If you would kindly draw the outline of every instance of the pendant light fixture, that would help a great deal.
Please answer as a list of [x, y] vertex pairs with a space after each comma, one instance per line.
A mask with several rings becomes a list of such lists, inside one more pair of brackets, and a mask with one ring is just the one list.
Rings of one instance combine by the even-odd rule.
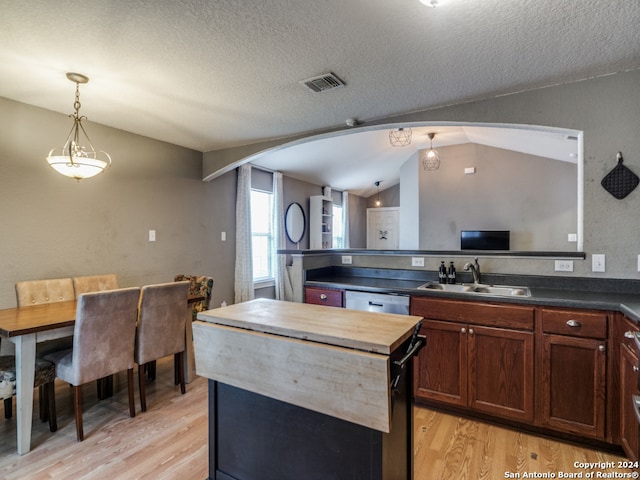
[[398, 147], [402, 147], [407, 146], [411, 144], [411, 140], [412, 132], [411, 128], [398, 128], [389, 130], [389, 141], [391, 146]]
[[377, 195], [375, 203], [375, 207], [380, 207], [381, 205], [379, 194], [380, 193], [379, 186], [381, 182], [380, 181], [376, 181], [374, 184], [377, 188]]
[[433, 148], [433, 138], [435, 137], [435, 133], [429, 133], [428, 136], [430, 140], [430, 148], [427, 150], [421, 150], [420, 154], [423, 167], [424, 170], [430, 171], [437, 170], [440, 165], [440, 161], [438, 152]]
[[74, 106], [74, 113], [69, 115], [73, 120], [73, 125], [65, 143], [61, 148], [57, 147], [52, 149], [47, 156], [47, 161], [49, 165], [62, 175], [79, 180], [92, 177], [102, 172], [111, 165], [111, 157], [104, 151], [96, 152], [81, 122], [87, 117], [78, 115], [81, 107], [80, 100], [79, 85], [88, 83], [89, 78], [82, 74], [70, 72], [65, 76], [76, 85], [76, 90]]

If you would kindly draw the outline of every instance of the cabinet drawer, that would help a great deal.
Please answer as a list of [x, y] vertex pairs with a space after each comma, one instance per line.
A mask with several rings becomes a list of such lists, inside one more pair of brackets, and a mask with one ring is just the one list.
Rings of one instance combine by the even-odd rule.
[[497, 304], [463, 301], [438, 299], [426, 297], [413, 297], [411, 301], [411, 314], [418, 315], [431, 319], [468, 323], [493, 327], [500, 327], [529, 330], [533, 330], [534, 324], [534, 307], [508, 304]]
[[326, 289], [310, 287], [305, 287], [305, 303], [339, 307], [343, 307], [343, 292], [339, 290]]
[[570, 310], [541, 309], [542, 325], [542, 329], [544, 333], [550, 333], [580, 337], [602, 339], [606, 339], [607, 335], [607, 314], [603, 312], [575, 311]]
[[640, 327], [630, 320], [625, 317], [620, 316], [622, 317], [619, 319], [622, 332], [620, 340], [622, 344], [626, 345], [632, 352], [636, 352], [640, 350], [636, 344], [634, 332], [640, 331]]

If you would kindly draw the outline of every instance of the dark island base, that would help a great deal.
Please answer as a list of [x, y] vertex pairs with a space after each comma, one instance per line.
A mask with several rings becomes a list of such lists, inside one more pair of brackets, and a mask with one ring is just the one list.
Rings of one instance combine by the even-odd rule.
[[388, 434], [217, 382], [209, 380], [209, 480], [412, 480], [412, 414], [406, 386], [394, 399], [392, 431]]

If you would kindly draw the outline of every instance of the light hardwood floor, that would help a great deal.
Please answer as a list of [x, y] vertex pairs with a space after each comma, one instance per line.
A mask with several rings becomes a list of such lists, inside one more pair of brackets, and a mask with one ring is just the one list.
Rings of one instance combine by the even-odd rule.
[[[129, 418], [126, 393], [126, 375], [118, 375], [114, 382], [115, 396], [111, 399], [97, 402], [94, 385], [85, 387], [84, 418], [85, 441], [76, 442], [71, 390], [65, 383], [56, 383], [56, 392], [59, 430], [53, 434], [48, 431], [48, 424], [40, 422], [35, 411], [31, 453], [23, 456], [16, 455], [15, 419], [6, 420], [0, 414], [0, 478], [8, 480], [37, 479], [106, 479], [203, 480], [208, 475], [207, 384], [205, 378], [197, 378], [187, 386], [187, 393], [183, 396], [173, 384], [172, 360], [167, 359], [158, 363], [157, 379], [147, 390], [148, 412], [141, 413], [136, 392], [137, 413], [135, 418]], [[592, 462], [618, 461], [623, 458], [421, 408], [415, 408], [415, 480], [433, 480], [492, 479], [507, 478], [504, 473], [587, 472], [573, 467], [575, 461]]]

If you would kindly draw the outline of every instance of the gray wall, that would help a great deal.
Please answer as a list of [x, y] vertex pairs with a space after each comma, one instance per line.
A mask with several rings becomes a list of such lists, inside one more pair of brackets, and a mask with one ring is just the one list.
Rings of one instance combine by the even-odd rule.
[[[113, 166], [102, 175], [80, 182], [61, 176], [47, 165], [45, 158], [51, 147], [63, 144], [72, 122], [64, 115], [0, 98], [0, 202], [0, 223], [2, 230], [0, 241], [0, 309], [15, 306], [15, 281], [115, 272], [122, 287], [169, 281], [178, 273], [206, 274], [215, 277], [214, 300], [217, 304], [223, 294], [229, 302], [233, 297], [225, 286], [226, 278], [232, 277], [235, 251], [233, 246], [235, 191], [235, 172], [207, 184], [201, 181], [202, 153], [88, 122], [85, 126], [96, 148], [107, 150], [113, 159]], [[221, 244], [219, 230], [225, 229], [231, 241]], [[157, 242], [148, 242], [149, 229], [157, 230]]]
[[[511, 251], [576, 251], [576, 243], [568, 243], [568, 234], [577, 232], [577, 166], [574, 164], [476, 144], [463, 144], [439, 149], [441, 164], [439, 170], [425, 171], [418, 165], [418, 175], [414, 173], [408, 181], [418, 181], [420, 194], [419, 203], [419, 248], [425, 250], [460, 250], [460, 230], [509, 230], [511, 234]], [[465, 167], [476, 167], [476, 174], [464, 174]]]
[[[116, 272], [123, 286], [169, 281], [178, 272], [209, 274], [215, 278], [213, 305], [233, 299], [236, 173], [232, 170], [208, 182], [201, 182], [212, 162], [227, 165], [240, 160], [260, 146], [250, 146], [205, 154], [204, 173], [201, 153], [92, 123], [86, 125], [96, 147], [103, 148], [113, 156], [114, 164], [106, 174], [81, 183], [62, 177], [46, 165], [45, 156], [52, 147], [63, 142], [71, 125], [67, 116], [0, 98], [0, 201], [0, 221], [3, 229], [0, 239], [0, 308], [15, 306], [14, 283], [21, 280]], [[576, 261], [574, 275], [638, 279], [637, 256], [640, 252], [639, 188], [623, 200], [616, 200], [600, 186], [600, 180], [615, 164], [615, 154], [619, 149], [625, 156], [625, 164], [640, 175], [640, 72], [635, 71], [585, 81], [403, 116], [382, 121], [449, 121], [511, 123], [554, 126], [584, 131], [584, 248], [588, 256], [586, 261]], [[485, 261], [486, 271], [521, 273], [553, 274], [552, 260], [508, 260]], [[591, 274], [591, 253], [606, 253], [606, 274]], [[364, 238], [364, 227], [352, 219], [352, 247], [360, 248], [358, 237]], [[366, 200], [352, 195], [350, 207], [366, 206]], [[148, 229], [156, 229], [158, 242], [147, 242]], [[227, 242], [220, 241], [222, 230], [227, 233]], [[438, 258], [426, 266], [436, 268]]]
[[[380, 203], [381, 203], [380, 207], [400, 207], [400, 183], [387, 188], [380, 190], [379, 195]], [[377, 194], [372, 195], [366, 199], [366, 208], [374, 208], [376, 207], [375, 203], [378, 198], [378, 192]], [[366, 217], [366, 211], [365, 214]]]
[[[584, 131], [584, 250], [587, 254], [586, 261], [575, 261], [573, 275], [619, 278], [638, 278], [637, 257], [639, 253], [640, 224], [637, 214], [640, 203], [640, 188], [622, 200], [617, 200], [601, 187], [600, 181], [616, 163], [616, 151], [623, 151], [626, 165], [640, 175], [640, 136], [638, 130], [640, 123], [640, 71], [632, 71], [589, 80], [497, 97], [490, 99], [383, 119], [366, 125], [396, 122], [469, 122], [505, 123], [548, 126]], [[512, 263], [502, 260], [487, 267], [523, 274], [554, 274], [552, 263], [542, 260], [529, 260]], [[245, 147], [235, 156], [233, 149], [205, 154], [204, 173], [211, 174], [213, 165], [239, 161], [251, 152], [260, 151], [264, 146], [256, 144], [253, 148]], [[591, 255], [595, 253], [606, 254], [606, 273], [591, 273]]]

